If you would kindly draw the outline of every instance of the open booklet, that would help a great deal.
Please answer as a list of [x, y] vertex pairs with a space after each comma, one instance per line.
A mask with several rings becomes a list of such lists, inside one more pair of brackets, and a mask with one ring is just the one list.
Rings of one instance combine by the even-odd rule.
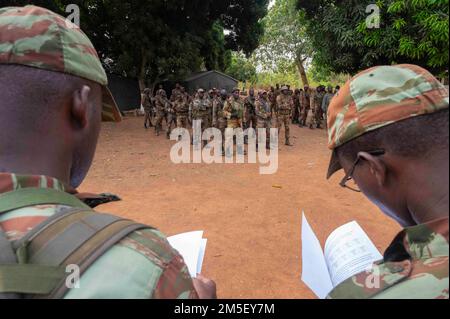
[[170, 244], [174, 249], [178, 251], [183, 258], [188, 268], [190, 274], [192, 278], [196, 278], [198, 274], [201, 274], [202, 267], [207, 243], [207, 239], [203, 239], [203, 231], [197, 231], [195, 232], [191, 232], [169, 237], [168, 240]]
[[325, 249], [323, 251], [319, 241], [303, 213], [302, 228], [302, 280], [318, 297], [322, 299], [326, 298], [333, 289], [346, 280], [355, 275], [370, 269], [374, 262], [380, 261], [383, 257], [364, 231], [357, 222], [351, 222], [335, 230], [328, 238], [325, 245]]

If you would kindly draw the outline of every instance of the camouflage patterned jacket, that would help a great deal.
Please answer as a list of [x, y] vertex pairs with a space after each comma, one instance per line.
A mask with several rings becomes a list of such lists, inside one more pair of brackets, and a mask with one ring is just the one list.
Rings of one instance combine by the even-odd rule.
[[[151, 228], [134, 232], [111, 248], [91, 265], [83, 274], [80, 279], [80, 288], [69, 290], [64, 299], [174, 299], [197, 298], [189, 272], [182, 258], [169, 244], [163, 234]], [[38, 205], [23, 208], [0, 214], [0, 226], [11, 241], [20, 239], [32, 229], [62, 209], [68, 207], [60, 205]], [[70, 189], [54, 178], [42, 176], [21, 176], [14, 174], [0, 173], [0, 194], [23, 188], [52, 188], [73, 194], [75, 191]]]
[[240, 99], [235, 99], [234, 97], [230, 97], [225, 103], [224, 110], [224, 115], [230, 120], [238, 120], [242, 121], [244, 117], [244, 102]]
[[383, 261], [374, 265], [371, 271], [359, 274], [349, 279], [340, 285], [329, 295], [329, 299], [365, 299], [369, 298], [378, 299], [449, 299], [449, 219], [445, 218], [426, 224], [408, 228], [401, 232], [386, 251]]
[[289, 96], [279, 95], [277, 98], [277, 108], [276, 112], [280, 115], [291, 115], [293, 108], [293, 100], [291, 96]]

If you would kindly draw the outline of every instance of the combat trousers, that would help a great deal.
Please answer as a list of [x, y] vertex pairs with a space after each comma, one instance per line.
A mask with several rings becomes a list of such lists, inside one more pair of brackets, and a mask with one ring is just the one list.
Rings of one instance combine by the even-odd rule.
[[169, 139], [170, 137], [170, 135], [172, 130], [172, 126], [176, 126], [176, 115], [172, 113], [168, 113], [167, 116], [167, 123], [166, 134]]
[[145, 120], [144, 124], [145, 128], [153, 127], [152, 118], [153, 117], [152, 112], [151, 110], [145, 110]]
[[156, 114], [155, 127], [155, 131], [158, 137], [162, 129], [162, 123], [165, 117], [165, 112], [159, 111], [158, 110]]
[[[256, 129], [257, 125], [257, 116], [254, 114], [250, 114], [247, 118], [245, 123], [244, 124], [244, 130], [250, 129], [251, 128]], [[246, 135], [245, 140], [246, 145], [248, 142], [248, 138]]]
[[[241, 128], [241, 124], [240, 120], [234, 119], [229, 119], [227, 122], [227, 128], [235, 130], [236, 129]], [[238, 154], [245, 154], [245, 151], [243, 145], [237, 145], [237, 150]], [[230, 149], [226, 149], [226, 155], [227, 157], [231, 157], [232, 155], [232, 150]]]
[[[269, 148], [270, 146], [270, 134], [271, 126], [271, 121], [270, 119], [266, 119], [258, 118], [257, 121], [257, 133], [258, 133], [259, 133], [259, 129], [265, 129], [266, 131], [266, 146], [264, 147]], [[259, 135], [257, 134], [257, 139], [257, 143], [259, 143], [259, 139]], [[261, 146], [258, 144], [258, 148], [259, 147]]]
[[320, 129], [322, 122], [323, 116], [323, 112], [321, 108], [319, 106], [317, 109], [316, 107], [315, 116], [315, 123], [318, 129], [319, 127]]
[[278, 114], [278, 128], [279, 136], [283, 125], [284, 125], [285, 129], [285, 136], [286, 144], [288, 144], [290, 140], [290, 131], [291, 119], [290, 115], [284, 115], [280, 114], [279, 116]]
[[309, 110], [310, 110], [310, 107], [305, 107], [307, 108], [302, 108], [300, 119], [300, 125], [305, 126], [306, 124], [306, 122]]
[[[193, 121], [201, 121], [201, 134], [200, 141], [198, 141], [194, 138], [196, 138], [195, 134], [193, 137], [192, 142], [195, 145], [200, 145], [202, 144], [202, 140], [203, 134], [209, 126], [209, 116], [206, 114], [202, 116], [198, 116], [194, 118], [193, 117]], [[205, 141], [203, 141], [203, 145], [205, 145], [208, 143]]]
[[227, 120], [225, 119], [219, 119], [217, 123], [217, 130], [218, 128], [221, 132], [222, 136], [222, 153], [225, 153], [226, 130], [227, 126]]
[[187, 129], [188, 125], [188, 115], [182, 114], [184, 115], [177, 115], [176, 121], [177, 123], [177, 128], [182, 128]]

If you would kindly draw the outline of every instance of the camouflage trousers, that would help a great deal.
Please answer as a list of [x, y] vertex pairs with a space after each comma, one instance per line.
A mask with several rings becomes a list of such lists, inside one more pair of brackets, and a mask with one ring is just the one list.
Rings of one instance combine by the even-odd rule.
[[[210, 125], [209, 122], [209, 116], [206, 114], [202, 116], [197, 116], [193, 118], [193, 121], [201, 121], [201, 135], [208, 129]], [[200, 141], [196, 140], [197, 136], [194, 135], [192, 139], [192, 143], [195, 145], [201, 145], [202, 141], [202, 136], [200, 137]], [[208, 143], [205, 141], [202, 143], [206, 145]]]
[[227, 122], [227, 119], [219, 119], [217, 122], [216, 128], [221, 131], [222, 137], [222, 150], [224, 153], [225, 147]]
[[[267, 119], [259, 118], [257, 120], [257, 132], [258, 134], [259, 133], [259, 129], [265, 129], [266, 131], [266, 148], [270, 147], [270, 136], [271, 132], [270, 131], [272, 126], [271, 121], [271, 119]], [[257, 133], [257, 139], [257, 143], [259, 143], [259, 136]]]
[[304, 126], [306, 125], [306, 124], [308, 113], [310, 109], [309, 107], [305, 107], [307, 108], [303, 108], [301, 109], [300, 120], [300, 124]]
[[315, 125], [318, 127], [316, 128], [320, 128], [323, 120], [323, 109], [322, 111], [321, 107], [317, 107], [315, 111], [315, 116], [314, 121], [315, 119]]
[[177, 128], [182, 128], [187, 129], [188, 125], [188, 115], [182, 114], [184, 115], [177, 115], [176, 120], [177, 124]]
[[278, 115], [278, 132], [280, 136], [280, 132], [284, 124], [285, 132], [285, 138], [287, 143], [290, 139], [290, 131], [291, 119], [290, 115], [285, 115], [282, 114]]
[[155, 131], [157, 135], [159, 135], [162, 129], [162, 123], [166, 116], [165, 112], [161, 111], [157, 111], [156, 115], [155, 124]]
[[177, 123], [176, 122], [176, 115], [172, 113], [168, 113], [167, 116], [166, 120], [167, 122], [166, 134], [169, 139], [172, 130], [172, 126], [176, 127]]
[[153, 127], [152, 119], [153, 117], [153, 112], [151, 110], [147, 110], [146, 108], [145, 113], [145, 119], [144, 124], [145, 128], [152, 127]]
[[[258, 120], [256, 115], [252, 114], [251, 114], [247, 116], [243, 126], [244, 126], [244, 130], [246, 130], [252, 128], [256, 130], [257, 126], [257, 122]], [[248, 141], [247, 135], [245, 138], [246, 142], [245, 140], [246, 144]]]
[[[235, 130], [234, 129], [242, 128], [241, 127], [241, 120], [237, 119], [229, 119], [227, 122], [227, 128]], [[238, 154], [245, 154], [245, 151], [243, 145], [238, 145], [237, 150]], [[231, 157], [232, 155], [232, 150], [227, 148], [226, 151], [226, 155], [227, 157]]]

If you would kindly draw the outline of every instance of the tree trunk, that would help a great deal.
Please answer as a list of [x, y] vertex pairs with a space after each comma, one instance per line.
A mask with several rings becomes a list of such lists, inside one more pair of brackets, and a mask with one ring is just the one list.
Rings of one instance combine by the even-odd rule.
[[143, 48], [141, 49], [142, 55], [142, 59], [141, 66], [138, 79], [141, 92], [143, 92], [146, 87], [145, 79], [146, 77], [147, 59], [145, 53], [145, 49]]
[[298, 70], [300, 74], [301, 79], [304, 86], [307, 85], [309, 85], [309, 82], [307, 76], [306, 71], [304, 67], [304, 60], [300, 58], [298, 58], [296, 62]]

